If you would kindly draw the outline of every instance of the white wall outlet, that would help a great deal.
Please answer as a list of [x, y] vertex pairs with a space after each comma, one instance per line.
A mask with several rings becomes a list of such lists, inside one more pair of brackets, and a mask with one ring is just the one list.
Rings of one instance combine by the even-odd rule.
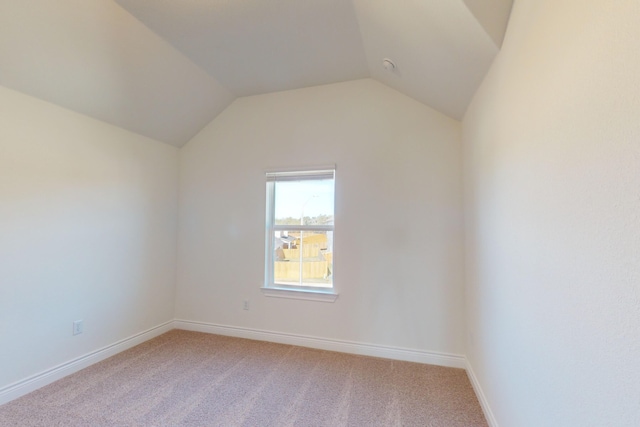
[[243, 309], [245, 310], [249, 310], [249, 300], [244, 300], [243, 305]]
[[83, 320], [77, 320], [73, 322], [73, 335], [77, 335], [83, 333], [84, 326], [83, 324]]

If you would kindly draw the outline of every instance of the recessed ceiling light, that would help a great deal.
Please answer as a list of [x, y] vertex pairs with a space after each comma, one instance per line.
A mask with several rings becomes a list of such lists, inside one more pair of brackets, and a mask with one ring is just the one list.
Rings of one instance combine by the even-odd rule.
[[397, 68], [395, 63], [390, 59], [388, 58], [384, 58], [382, 62], [383, 65], [385, 69], [389, 71], [393, 71]]

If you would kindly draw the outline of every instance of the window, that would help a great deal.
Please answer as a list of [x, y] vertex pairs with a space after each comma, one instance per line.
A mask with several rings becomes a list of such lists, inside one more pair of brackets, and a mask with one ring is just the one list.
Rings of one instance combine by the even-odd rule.
[[266, 238], [265, 285], [263, 289], [266, 295], [327, 301], [334, 301], [338, 295], [334, 293], [333, 279], [334, 203], [335, 175], [335, 167], [302, 171], [270, 172], [266, 173]]

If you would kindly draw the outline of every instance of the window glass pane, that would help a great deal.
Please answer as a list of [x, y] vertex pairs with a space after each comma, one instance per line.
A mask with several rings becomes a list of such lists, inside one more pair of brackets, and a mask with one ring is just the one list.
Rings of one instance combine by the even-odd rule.
[[274, 283], [282, 285], [313, 287], [322, 287], [331, 288], [333, 281], [333, 232], [301, 231], [274, 231]]
[[275, 225], [328, 225], [333, 224], [334, 200], [334, 179], [329, 179], [316, 180], [288, 181], [275, 182]]

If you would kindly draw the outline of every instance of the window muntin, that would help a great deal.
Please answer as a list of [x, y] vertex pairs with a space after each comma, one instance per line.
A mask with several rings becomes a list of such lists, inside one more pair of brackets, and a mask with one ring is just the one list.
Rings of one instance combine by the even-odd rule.
[[331, 292], [333, 288], [333, 257], [335, 170], [331, 169], [309, 171], [267, 173], [266, 257], [265, 277], [265, 287], [312, 292]]

